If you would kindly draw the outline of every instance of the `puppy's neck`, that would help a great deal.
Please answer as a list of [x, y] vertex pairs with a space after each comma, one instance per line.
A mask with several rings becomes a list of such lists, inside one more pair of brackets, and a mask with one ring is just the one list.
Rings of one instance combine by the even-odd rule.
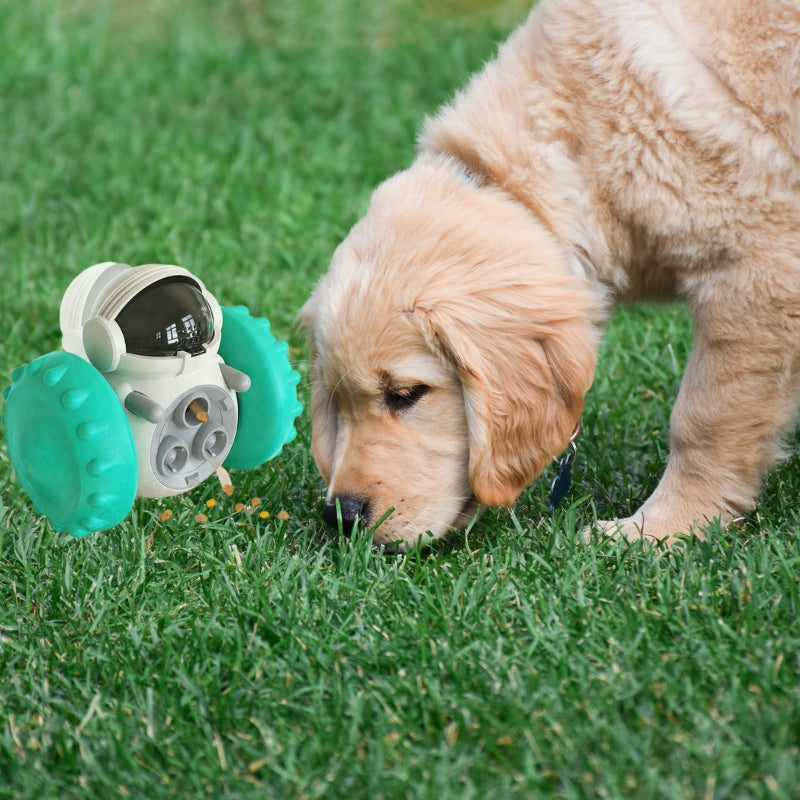
[[574, 112], [551, 74], [545, 81], [519, 61], [519, 53], [525, 51], [515, 41], [526, 34], [523, 27], [502, 47], [496, 60], [489, 63], [449, 105], [427, 121], [419, 139], [421, 154], [451, 158], [461, 165], [467, 179], [479, 185], [492, 185], [502, 189], [528, 209], [562, 243], [566, 263], [574, 274], [604, 285], [616, 294], [624, 292], [624, 286], [614, 286], [615, 277], [619, 272], [607, 237], [608, 221], [597, 218], [601, 209], [583, 169], [580, 154], [584, 145], [576, 132], [581, 127], [571, 119]]

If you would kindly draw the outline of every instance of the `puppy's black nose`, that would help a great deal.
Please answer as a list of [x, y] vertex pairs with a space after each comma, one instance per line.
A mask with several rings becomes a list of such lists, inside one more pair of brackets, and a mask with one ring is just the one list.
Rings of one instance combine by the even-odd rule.
[[339, 519], [341, 518], [342, 531], [346, 536], [350, 535], [357, 519], [365, 520], [368, 516], [369, 510], [369, 502], [363, 498], [353, 495], [342, 494], [326, 501], [322, 514], [323, 519], [327, 525], [335, 530], [339, 529]]

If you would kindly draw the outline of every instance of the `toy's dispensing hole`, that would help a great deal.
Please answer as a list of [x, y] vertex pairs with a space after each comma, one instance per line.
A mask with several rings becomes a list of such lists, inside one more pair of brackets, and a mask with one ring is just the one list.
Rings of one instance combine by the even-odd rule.
[[150, 448], [151, 466], [154, 474], [160, 482], [171, 489], [184, 491], [197, 485], [215, 472], [216, 466], [225, 459], [233, 442], [236, 429], [237, 407], [228, 393], [216, 386], [206, 385], [193, 388], [177, 398], [166, 411], [164, 420], [155, 428]]

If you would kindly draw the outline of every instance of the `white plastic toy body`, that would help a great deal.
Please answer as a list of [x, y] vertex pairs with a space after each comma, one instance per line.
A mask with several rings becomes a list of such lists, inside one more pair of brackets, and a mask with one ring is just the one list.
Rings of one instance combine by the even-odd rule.
[[[159, 497], [183, 492], [209, 477], [227, 456], [236, 435], [238, 412], [237, 393], [246, 391], [251, 386], [248, 376], [224, 364], [218, 353], [222, 315], [219, 304], [198, 279], [180, 266], [150, 265], [133, 268], [123, 264], [105, 263], [92, 266], [76, 277], [63, 297], [60, 316], [64, 349], [90, 361], [105, 377], [126, 410], [138, 458], [138, 496]], [[163, 294], [169, 294], [160, 311], [154, 310]], [[144, 334], [134, 342], [133, 329]], [[141, 309], [129, 309], [132, 302], [139, 303]], [[126, 323], [126, 319], [138, 314], [135, 321]]]

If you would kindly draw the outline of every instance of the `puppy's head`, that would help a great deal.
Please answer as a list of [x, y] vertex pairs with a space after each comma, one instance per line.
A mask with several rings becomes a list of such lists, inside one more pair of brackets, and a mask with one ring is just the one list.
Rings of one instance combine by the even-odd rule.
[[478, 504], [507, 507], [566, 445], [583, 408], [583, 396], [591, 382], [595, 358], [597, 301], [584, 280], [571, 274], [566, 255], [545, 228], [526, 209], [497, 188], [479, 185], [446, 158], [421, 157], [410, 169], [388, 180], [375, 191], [367, 213], [336, 251], [329, 269], [301, 312], [310, 338], [312, 365], [312, 450], [328, 489], [325, 516], [334, 525], [339, 517], [347, 528], [357, 516], [368, 526], [385, 517], [374, 533], [375, 542], [411, 542], [467, 524]]

